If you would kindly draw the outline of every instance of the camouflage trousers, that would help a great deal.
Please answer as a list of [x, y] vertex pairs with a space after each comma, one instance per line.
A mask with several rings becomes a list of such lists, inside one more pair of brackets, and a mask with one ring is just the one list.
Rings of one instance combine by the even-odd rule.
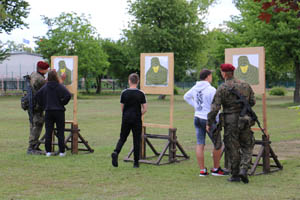
[[38, 143], [39, 138], [41, 134], [44, 122], [44, 112], [35, 112], [33, 115], [33, 123], [30, 123], [30, 132], [29, 141], [29, 145], [28, 149], [34, 149], [35, 147]]
[[232, 175], [235, 176], [239, 174], [240, 169], [244, 169], [247, 171], [250, 167], [255, 140], [251, 127], [246, 127], [242, 130], [239, 129], [239, 113], [234, 113], [230, 114], [224, 114], [224, 137], [225, 151], [228, 157], [229, 165]]

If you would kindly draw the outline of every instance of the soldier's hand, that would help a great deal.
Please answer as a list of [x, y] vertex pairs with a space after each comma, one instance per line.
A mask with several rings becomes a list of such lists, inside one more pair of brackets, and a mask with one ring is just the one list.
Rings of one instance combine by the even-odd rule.
[[61, 75], [61, 79], [64, 81], [66, 78], [66, 73], [64, 73]]
[[210, 130], [210, 126], [208, 125], [206, 125], [206, 131], [209, 132]]
[[59, 78], [59, 83], [63, 84], [63, 83], [66, 78], [66, 73], [65, 73], [61, 74], [61, 76]]

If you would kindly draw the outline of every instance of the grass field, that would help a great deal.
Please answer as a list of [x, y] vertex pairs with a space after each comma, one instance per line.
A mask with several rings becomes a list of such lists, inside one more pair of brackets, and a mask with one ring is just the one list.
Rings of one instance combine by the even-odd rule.
[[[0, 105], [1, 109], [0, 122], [0, 199], [8, 200], [27, 199], [59, 199], [70, 200], [76, 199], [80, 200], [89, 199], [156, 199], [160, 200], [169, 199], [206, 199], [210, 200], [231, 199], [254, 199], [258, 200], [269, 199], [300, 200], [300, 136], [299, 132], [300, 116], [297, 111], [287, 108], [293, 104], [291, 95], [284, 97], [268, 97], [267, 104], [268, 130], [271, 136], [272, 146], [284, 167], [282, 171], [266, 175], [252, 176], [248, 185], [241, 183], [227, 183], [227, 177], [199, 177], [197, 164], [194, 151], [195, 141], [195, 136], [193, 124], [193, 108], [184, 102], [181, 95], [175, 96], [174, 125], [177, 129], [178, 140], [189, 155], [190, 159], [182, 162], [168, 165], [158, 166], [142, 164], [139, 169], [134, 169], [131, 163], [123, 162], [122, 158], [126, 156], [132, 145], [132, 137], [130, 136], [120, 155], [118, 168], [112, 168], [110, 155], [118, 139], [120, 129], [121, 115], [118, 95], [86, 96], [80, 96], [78, 103], [78, 120], [82, 135], [88, 140], [90, 145], [96, 151], [91, 154], [80, 153], [76, 156], [68, 152], [66, 158], [26, 155], [26, 149], [28, 144], [29, 128], [27, 113], [21, 110], [19, 97], [0, 97]], [[158, 101], [156, 96], [148, 96], [149, 110], [145, 118], [146, 122], [159, 123], [167, 123], [169, 115], [169, 101]], [[212, 167], [211, 150], [212, 145], [208, 141], [206, 155], [206, 164], [208, 168]], [[262, 105], [259, 97], [255, 109], [262, 122]], [[167, 134], [169, 130], [159, 129], [148, 129], [153, 134]], [[160, 150], [164, 147], [164, 142], [154, 141], [154, 145]], [[72, 103], [67, 108], [67, 119], [71, 119], [71, 113]], [[262, 135], [258, 132], [254, 135], [258, 138]]]

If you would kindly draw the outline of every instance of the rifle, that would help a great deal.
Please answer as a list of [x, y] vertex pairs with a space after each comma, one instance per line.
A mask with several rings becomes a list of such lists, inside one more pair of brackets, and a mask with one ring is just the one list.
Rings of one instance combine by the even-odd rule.
[[244, 117], [247, 113], [249, 115], [252, 120], [256, 122], [258, 126], [264, 135], [268, 137], [268, 136], [264, 131], [262, 128], [260, 123], [256, 114], [252, 109], [247, 99], [241, 94], [233, 87], [234, 88], [229, 89], [230, 92], [238, 97], [237, 103], [241, 103], [243, 106], [243, 107], [240, 113], [240, 117]]
[[212, 124], [208, 133], [209, 135], [212, 139], [215, 149], [218, 150], [222, 147], [221, 134], [222, 127], [221, 118], [218, 124], [216, 121]]
[[[25, 81], [26, 87], [25, 92], [26, 90], [26, 94], [22, 97], [21, 102], [22, 107], [24, 110], [28, 109], [29, 120], [32, 125], [33, 121], [33, 117], [34, 103], [33, 93], [32, 88], [30, 84], [30, 79], [31, 79], [29, 75], [25, 75], [27, 76], [23, 76], [23, 77]], [[25, 108], [24, 106], [25, 104]]]

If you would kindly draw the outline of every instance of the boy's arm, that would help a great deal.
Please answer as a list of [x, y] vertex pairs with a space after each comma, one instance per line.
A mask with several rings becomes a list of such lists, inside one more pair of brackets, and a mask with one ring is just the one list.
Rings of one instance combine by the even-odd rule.
[[142, 112], [141, 110], [143, 116], [147, 111], [147, 103], [143, 103], [145, 104], [142, 104]]
[[185, 101], [192, 106], [194, 106], [193, 93], [192, 94], [193, 88], [192, 88], [187, 92], [185, 93], [184, 98]]
[[121, 110], [123, 114], [124, 105], [125, 104], [121, 103]]

